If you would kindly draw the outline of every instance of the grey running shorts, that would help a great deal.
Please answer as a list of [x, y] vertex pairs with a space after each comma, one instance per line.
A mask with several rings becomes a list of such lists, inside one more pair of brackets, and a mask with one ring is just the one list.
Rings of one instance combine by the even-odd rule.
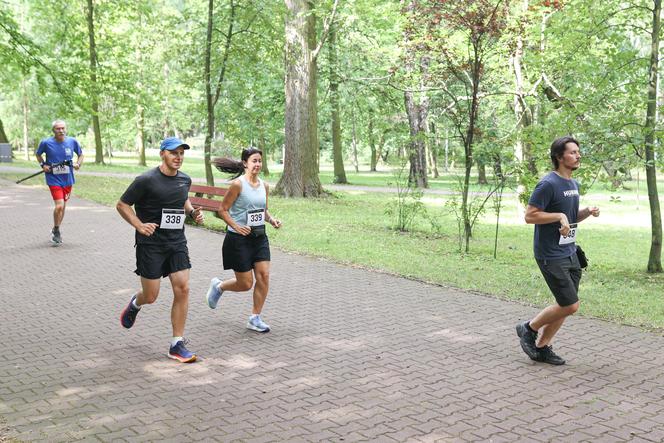
[[579, 301], [578, 296], [578, 291], [582, 273], [577, 256], [574, 254], [571, 256], [563, 259], [545, 260], [537, 260], [538, 265], [547, 284], [554, 296], [558, 305], [562, 307], [571, 305]]

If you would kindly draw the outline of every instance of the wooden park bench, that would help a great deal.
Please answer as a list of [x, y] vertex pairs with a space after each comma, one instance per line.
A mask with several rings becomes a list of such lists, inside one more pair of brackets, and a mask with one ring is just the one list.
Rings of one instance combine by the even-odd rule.
[[[226, 193], [228, 189], [218, 187], [203, 185], [192, 184], [189, 192], [195, 195], [189, 197], [190, 201], [195, 208], [200, 208], [203, 210], [209, 211], [217, 213], [221, 206], [221, 199], [215, 199], [214, 196], [223, 197]], [[204, 197], [205, 194], [208, 197]]]

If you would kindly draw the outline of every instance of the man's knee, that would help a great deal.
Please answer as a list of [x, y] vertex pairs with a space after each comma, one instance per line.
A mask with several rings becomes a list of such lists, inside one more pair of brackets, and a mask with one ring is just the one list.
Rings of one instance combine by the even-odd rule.
[[580, 306], [580, 302], [578, 301], [576, 303], [561, 308], [565, 311], [566, 316], [567, 315], [571, 315], [575, 314], [578, 310]]
[[157, 299], [159, 294], [159, 290], [155, 290], [157, 291], [143, 291], [143, 293], [140, 301], [141, 301], [142, 306], [144, 304], [153, 304]]
[[268, 284], [269, 280], [269, 270], [264, 270], [262, 271], [257, 271], [255, 275], [257, 284], [260, 284], [264, 285]]
[[187, 281], [188, 282], [183, 282], [173, 285], [173, 289], [175, 296], [182, 297], [188, 297], [190, 291], [189, 282]]

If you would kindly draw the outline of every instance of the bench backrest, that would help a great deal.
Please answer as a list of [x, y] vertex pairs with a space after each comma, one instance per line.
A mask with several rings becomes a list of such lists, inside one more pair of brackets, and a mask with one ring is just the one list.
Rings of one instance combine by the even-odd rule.
[[[226, 194], [227, 190], [226, 188], [222, 188], [210, 186], [192, 184], [189, 192], [195, 194], [189, 198], [194, 207], [213, 212], [217, 212], [221, 206], [221, 199], [213, 199], [213, 196], [217, 196], [222, 197]], [[203, 195], [207, 195], [208, 197], [203, 197]]]

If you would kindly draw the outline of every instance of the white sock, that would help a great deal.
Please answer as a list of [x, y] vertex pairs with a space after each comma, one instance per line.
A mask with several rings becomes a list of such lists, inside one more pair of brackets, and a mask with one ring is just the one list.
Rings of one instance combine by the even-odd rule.
[[141, 308], [141, 306], [137, 305], [136, 300], [137, 302], [137, 298], [134, 298], [132, 301], [132, 305], [135, 309], [140, 310]]
[[171, 347], [176, 345], [178, 342], [183, 340], [183, 337], [173, 337], [171, 343]]

